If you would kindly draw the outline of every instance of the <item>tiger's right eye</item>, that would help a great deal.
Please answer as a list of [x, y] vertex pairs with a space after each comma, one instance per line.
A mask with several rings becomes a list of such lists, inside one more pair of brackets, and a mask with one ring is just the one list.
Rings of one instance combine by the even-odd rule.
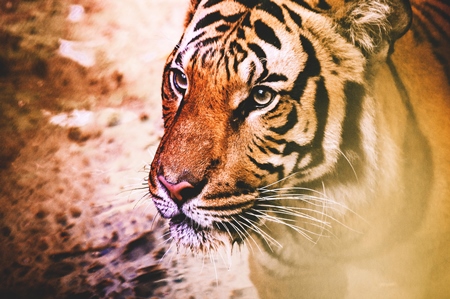
[[188, 87], [188, 82], [187, 77], [181, 70], [177, 69], [172, 69], [170, 72], [170, 79], [172, 88], [181, 95], [184, 96]]
[[276, 95], [276, 92], [271, 89], [271, 88], [263, 86], [255, 86], [251, 92], [250, 98], [251, 98], [255, 106], [255, 107], [260, 108], [266, 107], [271, 104], [274, 99]]

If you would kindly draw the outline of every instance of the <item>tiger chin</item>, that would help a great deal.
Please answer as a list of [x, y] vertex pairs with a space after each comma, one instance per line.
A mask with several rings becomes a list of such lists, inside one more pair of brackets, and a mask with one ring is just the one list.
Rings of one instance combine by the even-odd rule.
[[[424, 253], [436, 249], [439, 257], [448, 257], [437, 243], [441, 238], [425, 229], [430, 227], [429, 198], [437, 195], [444, 199], [449, 196], [448, 188], [437, 193], [430, 188], [436, 183], [435, 162], [429, 136], [422, 131], [416, 112], [414, 96], [408, 93], [408, 79], [404, 82], [391, 57], [411, 23], [412, 11], [409, 1], [394, 0], [356, 1], [221, 0], [191, 0], [183, 36], [170, 55], [164, 69], [162, 91], [164, 134], [151, 165], [148, 182], [151, 197], [160, 215], [169, 220], [170, 238], [178, 246], [205, 253], [237, 243], [255, 247], [250, 258], [251, 277], [261, 298], [423, 298], [431, 295], [437, 298], [450, 291], [445, 281], [450, 275], [444, 271], [439, 279], [430, 279], [433, 262], [440, 260]], [[449, 92], [447, 84], [434, 99], [444, 99]], [[438, 228], [448, 233], [448, 226], [441, 223]]]

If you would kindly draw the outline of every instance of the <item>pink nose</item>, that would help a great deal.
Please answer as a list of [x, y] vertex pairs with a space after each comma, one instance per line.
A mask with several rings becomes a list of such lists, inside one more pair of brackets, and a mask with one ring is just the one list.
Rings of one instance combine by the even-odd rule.
[[170, 197], [175, 200], [181, 201], [183, 200], [183, 196], [181, 193], [185, 190], [194, 188], [194, 186], [188, 182], [184, 181], [174, 184], [167, 182], [167, 181], [161, 174], [159, 177], [158, 175], [158, 180], [166, 187], [169, 192]]

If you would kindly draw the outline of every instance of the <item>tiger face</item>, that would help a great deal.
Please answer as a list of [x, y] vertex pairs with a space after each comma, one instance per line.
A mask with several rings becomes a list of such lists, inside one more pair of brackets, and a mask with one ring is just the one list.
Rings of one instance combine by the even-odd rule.
[[370, 33], [373, 23], [354, 30], [347, 28], [351, 20], [346, 19], [355, 8], [324, 12], [303, 2], [287, 1], [209, 1], [193, 1], [183, 36], [168, 59], [164, 70], [162, 92], [163, 104], [164, 134], [151, 166], [148, 183], [151, 196], [160, 214], [170, 220], [170, 234], [176, 244], [197, 251], [208, 252], [224, 245], [242, 242], [252, 232], [264, 234], [260, 227], [261, 221], [271, 220], [267, 186], [313, 188], [325, 180], [351, 184], [364, 178], [368, 164], [376, 163], [370, 154], [373, 135], [367, 136], [362, 132], [361, 125], [371, 126], [374, 117], [366, 107], [370, 106], [367, 80], [373, 58], [386, 54], [389, 43], [384, 35], [405, 29], [385, 29], [389, 15], [381, 13], [375, 16], [380, 32], [377, 36], [363, 35], [363, 30]]

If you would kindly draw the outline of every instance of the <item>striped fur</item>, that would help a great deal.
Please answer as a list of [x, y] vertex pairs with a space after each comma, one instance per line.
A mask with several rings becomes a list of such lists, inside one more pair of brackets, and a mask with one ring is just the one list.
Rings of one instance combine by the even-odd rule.
[[[412, 12], [416, 17], [412, 33], [416, 41], [431, 40], [431, 44], [448, 44], [448, 5], [439, 1], [413, 3], [411, 11], [408, 1], [381, 0], [371, 1], [210, 0], [192, 1], [184, 34], [167, 61], [162, 89], [165, 133], [152, 163], [149, 178], [150, 194], [160, 214], [170, 220], [171, 240], [178, 246], [188, 247], [195, 252], [207, 252], [236, 243], [256, 246], [262, 250], [252, 258], [252, 277], [262, 297], [283, 296], [290, 298], [302, 290], [324, 298], [334, 298], [336, 287], [343, 297], [356, 294], [332, 271], [321, 271], [327, 267], [342, 272], [341, 264], [332, 262], [328, 258], [343, 260], [352, 256], [369, 255], [410, 231], [417, 223], [416, 214], [430, 193], [433, 175], [429, 141], [421, 129], [402, 77], [402, 68], [398, 70], [388, 55], [394, 51], [394, 44], [409, 28]], [[310, 266], [320, 256], [324, 257], [316, 273], [321, 279], [306, 279], [297, 286], [299, 268]], [[443, 75], [448, 77], [448, 53], [437, 47], [431, 54], [445, 64]], [[402, 286], [390, 293], [394, 297], [402, 291], [410, 297], [411, 293]], [[433, 31], [419, 25], [423, 22], [431, 23]], [[433, 24], [435, 14], [440, 18], [438, 24]], [[404, 210], [406, 201], [414, 208]], [[397, 220], [401, 213], [407, 221]], [[311, 248], [306, 239], [317, 245]], [[320, 288], [325, 282], [331, 288]]]

